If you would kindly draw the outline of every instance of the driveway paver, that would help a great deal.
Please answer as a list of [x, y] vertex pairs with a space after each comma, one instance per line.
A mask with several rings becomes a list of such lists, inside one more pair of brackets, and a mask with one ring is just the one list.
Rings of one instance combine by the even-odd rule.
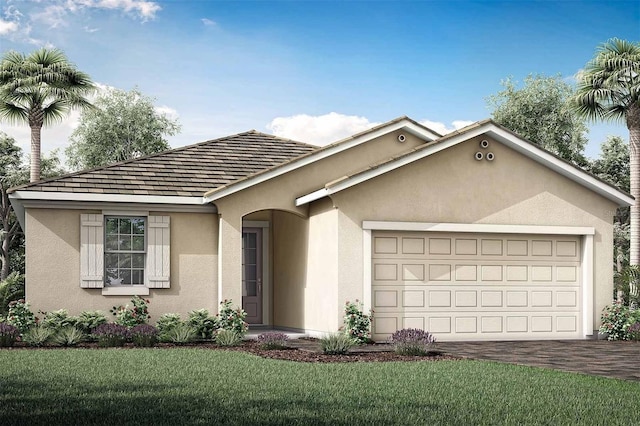
[[523, 365], [548, 368], [565, 371], [629, 380], [640, 381], [640, 342], [589, 340], [544, 341], [537, 341], [461, 342], [437, 342], [437, 349], [448, 354], [479, 360], [488, 360]]

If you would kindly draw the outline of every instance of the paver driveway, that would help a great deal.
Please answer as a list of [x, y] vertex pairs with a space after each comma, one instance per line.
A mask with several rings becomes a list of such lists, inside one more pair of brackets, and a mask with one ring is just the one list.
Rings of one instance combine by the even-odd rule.
[[443, 342], [437, 343], [437, 349], [449, 354], [480, 360], [490, 360], [515, 364], [549, 368], [566, 371], [630, 380], [640, 381], [640, 342], [636, 342], [585, 340], [571, 340], [569, 341], [513, 341], [491, 342]]

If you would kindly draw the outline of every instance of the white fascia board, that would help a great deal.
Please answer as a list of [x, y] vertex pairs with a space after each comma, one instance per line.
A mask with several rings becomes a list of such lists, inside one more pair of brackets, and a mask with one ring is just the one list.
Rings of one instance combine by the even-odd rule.
[[122, 203], [136, 203], [186, 205], [202, 205], [206, 204], [203, 197], [191, 197], [169, 196], [121, 194], [85, 193], [55, 192], [31, 191], [16, 191], [9, 195], [10, 199], [25, 200], [67, 201], [117, 202]]
[[488, 133], [503, 144], [548, 167], [558, 173], [580, 184], [589, 188], [595, 192], [608, 199], [617, 203], [621, 206], [630, 206], [634, 204], [635, 200], [631, 197], [602, 182], [590, 175], [527, 142], [524, 141], [510, 133], [492, 124], [489, 124], [490, 128]]
[[329, 195], [329, 191], [326, 187], [318, 190], [304, 196], [297, 198], [295, 202], [296, 207], [298, 207], [306, 204]]
[[362, 228], [366, 230], [394, 231], [441, 232], [482, 233], [511, 234], [565, 235], [595, 235], [595, 228], [591, 227], [555, 226], [523, 225], [483, 224], [443, 223], [407, 222], [381, 221], [363, 221]]
[[328, 188], [324, 188], [303, 196], [296, 199], [297, 206], [311, 202], [332, 194], [343, 190], [398, 168], [453, 146], [463, 141], [479, 135], [485, 132], [485, 130], [478, 128], [467, 133], [456, 136], [441, 143], [438, 143], [431, 146], [412, 153], [403, 157], [380, 166], [345, 179]]
[[204, 197], [205, 202], [211, 202], [258, 184], [282, 175], [328, 157], [344, 151], [356, 146], [400, 129], [405, 129], [416, 136], [428, 141], [434, 140], [441, 137], [405, 119], [348, 141], [343, 142], [308, 156], [298, 161], [294, 161], [272, 170], [240, 182], [236, 184], [232, 184], [210, 195]]

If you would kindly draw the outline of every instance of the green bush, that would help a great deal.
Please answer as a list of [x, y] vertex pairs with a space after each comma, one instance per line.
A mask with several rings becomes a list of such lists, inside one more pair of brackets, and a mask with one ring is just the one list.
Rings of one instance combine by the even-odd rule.
[[166, 335], [167, 341], [177, 344], [185, 344], [191, 342], [195, 339], [195, 332], [193, 328], [188, 324], [184, 322], [181, 322], [175, 326], [168, 331]]
[[234, 330], [220, 329], [216, 332], [215, 340], [218, 345], [223, 346], [235, 346], [241, 342], [243, 336], [238, 335]]
[[74, 326], [68, 326], [63, 328], [54, 335], [52, 339], [52, 343], [62, 346], [74, 346], [80, 343], [84, 340], [85, 336], [83, 332]]
[[610, 306], [606, 306], [603, 310], [601, 317], [601, 322], [602, 324], [599, 329], [599, 333], [606, 333], [608, 336], [608, 340], [630, 340], [631, 337], [628, 332], [629, 327], [633, 324], [640, 321], [640, 310], [632, 310], [627, 306], [624, 305], [623, 301], [617, 300]]
[[320, 345], [323, 353], [331, 355], [335, 355], [346, 354], [356, 343], [350, 336], [344, 333], [333, 333], [325, 336], [320, 339]]
[[89, 335], [99, 326], [108, 322], [106, 315], [100, 311], [83, 311], [77, 318], [76, 326], [84, 332], [85, 334]]
[[187, 322], [195, 331], [196, 337], [205, 340], [212, 339], [215, 331], [218, 327], [218, 321], [216, 317], [212, 317], [206, 309], [202, 309], [198, 310], [190, 311]]
[[371, 340], [371, 323], [373, 316], [371, 311], [368, 315], [363, 313], [363, 304], [356, 301], [356, 303], [346, 302], [345, 306], [344, 327], [345, 332], [357, 343], [360, 344], [369, 343]]
[[17, 327], [21, 334], [25, 332], [34, 325], [36, 324], [36, 318], [30, 309], [30, 305], [23, 300], [25, 299], [18, 299], [20, 300], [9, 302], [9, 309], [6, 321], [9, 324]]
[[24, 275], [20, 274], [16, 271], [15, 271], [8, 275], [6, 279], [0, 282], [0, 319], [7, 315], [10, 302], [24, 298]]
[[69, 316], [67, 309], [60, 309], [60, 310], [49, 312], [42, 312], [44, 316], [41, 322], [43, 326], [52, 330], [56, 332], [66, 327], [71, 326], [77, 326], [77, 317]]
[[55, 333], [52, 329], [42, 325], [43, 324], [39, 324], [32, 327], [24, 334], [22, 339], [26, 344], [30, 346], [39, 347], [43, 346], [49, 342], [52, 337]]
[[161, 315], [156, 323], [156, 327], [158, 331], [160, 341], [170, 341], [168, 336], [170, 331], [174, 329], [177, 326], [182, 323], [180, 316], [180, 314], [174, 313], [167, 313], [162, 315]]
[[220, 303], [219, 313], [217, 316], [217, 325], [219, 329], [232, 331], [236, 333], [240, 338], [244, 337], [248, 329], [248, 324], [244, 321], [246, 317], [246, 312], [240, 308], [232, 309], [232, 300], [226, 300]]
[[147, 306], [150, 302], [150, 300], [141, 298], [140, 296], [134, 296], [131, 300], [133, 307], [129, 309], [129, 305], [114, 307], [109, 311], [116, 317], [115, 323], [126, 327], [131, 328], [139, 324], [146, 324], [150, 317]]

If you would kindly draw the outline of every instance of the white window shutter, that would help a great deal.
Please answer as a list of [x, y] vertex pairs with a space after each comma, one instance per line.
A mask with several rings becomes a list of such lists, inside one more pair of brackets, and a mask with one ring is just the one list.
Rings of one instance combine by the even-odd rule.
[[81, 264], [80, 277], [80, 287], [85, 288], [102, 288], [104, 284], [104, 245], [103, 214], [81, 214], [81, 235], [80, 260]]
[[147, 279], [147, 286], [150, 288], [170, 288], [170, 216], [148, 216], [147, 256], [147, 269], [146, 273]]

